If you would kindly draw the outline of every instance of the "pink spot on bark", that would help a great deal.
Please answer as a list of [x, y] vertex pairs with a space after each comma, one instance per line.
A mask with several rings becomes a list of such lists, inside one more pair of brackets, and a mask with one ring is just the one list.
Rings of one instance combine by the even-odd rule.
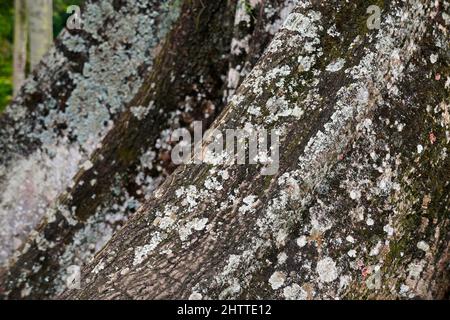
[[429, 139], [432, 145], [433, 144], [436, 142], [436, 137], [432, 131], [429, 135]]

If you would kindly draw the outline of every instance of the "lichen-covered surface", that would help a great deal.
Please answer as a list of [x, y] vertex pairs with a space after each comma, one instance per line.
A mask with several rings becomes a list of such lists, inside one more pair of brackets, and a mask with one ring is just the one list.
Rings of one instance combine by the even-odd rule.
[[130, 108], [118, 119], [117, 124], [109, 133], [94, 154], [77, 175], [70, 190], [60, 196], [56, 204], [46, 210], [47, 214], [36, 233], [31, 234], [24, 247], [17, 251], [2, 279], [3, 293], [10, 298], [29, 298], [50, 297], [64, 288], [68, 267], [72, 265], [83, 265], [99, 250], [112, 235], [141, 204], [175, 167], [170, 160], [170, 151], [174, 144], [171, 140], [172, 131], [181, 127], [190, 128], [194, 120], [203, 120], [203, 127], [208, 127], [223, 108], [224, 103], [257, 60], [294, 5], [294, 0], [247, 3], [237, 2], [216, 2], [186, 1], [182, 8], [180, 17], [157, 56], [152, 72], [147, 76], [142, 87], [129, 104]]
[[381, 30], [368, 30], [365, 23], [368, 1], [335, 2], [304, 1], [299, 2], [256, 66], [247, 77], [213, 127], [220, 130], [244, 127], [249, 131], [261, 129], [277, 129], [280, 135], [280, 168], [275, 176], [261, 176], [261, 165], [242, 166], [202, 164], [181, 166], [171, 175], [83, 270], [81, 290], [68, 290], [61, 298], [101, 299], [122, 298], [266, 298], [289, 299], [386, 298], [443, 298], [447, 293], [449, 281], [449, 165], [448, 149], [450, 138], [450, 74], [448, 1], [382, 1]]
[[25, 83], [14, 101], [0, 117], [0, 244], [0, 263], [4, 263], [13, 250], [21, 245], [24, 238], [41, 218], [48, 206], [69, 184], [72, 178], [109, 129], [128, 101], [135, 95], [152, 64], [152, 58], [161, 38], [166, 34], [179, 12], [178, 1], [131, 0], [118, 2], [111, 0], [88, 0], [82, 8], [83, 29], [62, 32], [55, 44]]

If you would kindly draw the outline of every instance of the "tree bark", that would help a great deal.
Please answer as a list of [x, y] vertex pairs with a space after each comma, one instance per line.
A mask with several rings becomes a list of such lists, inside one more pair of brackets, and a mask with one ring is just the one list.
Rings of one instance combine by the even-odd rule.
[[[26, 252], [18, 254], [9, 268], [7, 280], [3, 280], [9, 297], [18, 298], [25, 286], [33, 287], [28, 297], [50, 297], [53, 291], [61, 290], [69, 265], [83, 265], [105, 242], [154, 188], [147, 184], [157, 185], [174, 167], [170, 160], [170, 137], [173, 130], [180, 127], [189, 127], [194, 120], [202, 120], [206, 128], [221, 110], [226, 99], [225, 83], [226, 75], [238, 65], [248, 67], [256, 61], [276, 29], [269, 30], [268, 26], [280, 24], [280, 20], [284, 18], [279, 12], [289, 10], [290, 2], [276, 1], [264, 3], [264, 8], [259, 5], [253, 8], [254, 13], [247, 16], [237, 9], [236, 16], [246, 21], [235, 20], [233, 15], [235, 3], [219, 2], [210, 2], [205, 5], [201, 2], [194, 1], [185, 3], [181, 17], [159, 54], [154, 69], [144, 82], [145, 84], [130, 104], [128, 109], [102, 143], [91, 159], [92, 168], [78, 174], [73, 188], [59, 199], [56, 212], [49, 212], [51, 219], [44, 220], [39, 227], [39, 232], [28, 239]], [[43, 251], [37, 240], [42, 240], [38, 234], [55, 235], [46, 238], [52, 244]], [[76, 223], [68, 224], [63, 213], [74, 207], [73, 218]], [[243, 47], [232, 46], [240, 41], [239, 37], [246, 37]], [[147, 109], [143, 117], [136, 109]], [[244, 76], [245, 69], [233, 72]], [[235, 38], [231, 39], [231, 31], [234, 27]], [[148, 158], [148, 154], [155, 154], [154, 158]], [[112, 211], [116, 219], [111, 221]], [[38, 263], [39, 269], [31, 268]], [[51, 276], [52, 281], [43, 281]], [[96, 181], [93, 185], [86, 181]], [[230, 58], [230, 42], [232, 47]]]
[[54, 45], [26, 81], [10, 105], [0, 116], [0, 241], [0, 263], [4, 263], [14, 249], [18, 247], [43, 216], [47, 207], [69, 186], [73, 177], [95, 148], [142, 84], [144, 77], [152, 67], [154, 53], [159, 50], [160, 39], [164, 38], [179, 13], [178, 1], [142, 1], [139, 7], [133, 2], [118, 3], [112, 0], [88, 0], [81, 9], [83, 22], [81, 30], [64, 30], [56, 40]]
[[[158, 54], [152, 71], [105, 138], [75, 177], [73, 186], [46, 211], [48, 215], [15, 256], [9, 269], [0, 276], [0, 290], [5, 298], [36, 298], [51, 297], [63, 290], [66, 267], [71, 264], [84, 265], [99, 248], [103, 248], [83, 270], [81, 290], [68, 290], [61, 298], [103, 299], [120, 298], [282, 298], [286, 299], [351, 298], [441, 298], [448, 295], [449, 191], [448, 167], [450, 75], [449, 68], [448, 20], [444, 14], [449, 8], [448, 1], [429, 2], [414, 0], [382, 2], [382, 22], [380, 31], [367, 29], [366, 1], [327, 3], [300, 1], [255, 67], [253, 66], [291, 0], [280, 6], [271, 2], [278, 13], [266, 21], [271, 10], [255, 1], [240, 2], [236, 12], [230, 59], [224, 56], [213, 69], [208, 68], [229, 45], [231, 28], [225, 27], [231, 12], [220, 2], [192, 2], [192, 7], [184, 6], [183, 13]], [[204, 120], [205, 129], [220, 111], [222, 99], [231, 101], [212, 126], [220, 131], [245, 127], [249, 132], [276, 129], [280, 134], [280, 168], [274, 176], [262, 176], [263, 165], [218, 165], [210, 163], [180, 166], [153, 194], [151, 189], [175, 169], [170, 158], [170, 131], [178, 127], [189, 127], [193, 120]], [[120, 230], [114, 230], [141, 204], [140, 208]], [[246, 79], [232, 99], [228, 97], [247, 74]], [[268, 15], [260, 20], [251, 18], [257, 11]], [[113, 238], [103, 247], [103, 243], [115, 232]]]
[[38, 64], [44, 55], [51, 48], [53, 41], [53, 7], [52, 0], [27, 0], [27, 6], [29, 23], [30, 61], [31, 70]]
[[177, 169], [83, 270], [81, 290], [68, 290], [61, 298], [91, 299], [218, 298], [283, 298], [287, 299], [384, 298], [443, 298], [448, 290], [449, 198], [448, 168], [450, 164], [446, 151], [449, 143], [449, 65], [448, 22], [442, 14], [450, 7], [448, 1], [414, 1], [385, 1], [380, 31], [366, 29], [366, 1], [338, 2], [334, 5], [303, 1], [289, 16], [283, 27], [230, 103], [212, 126], [220, 132], [245, 126], [248, 130], [275, 129], [280, 132], [280, 168], [275, 176], [261, 176], [262, 165], [184, 165]]
[[26, 7], [26, 0], [14, 0], [14, 41], [13, 64], [13, 89], [14, 95], [16, 95], [25, 79], [26, 73], [27, 49], [27, 39], [28, 25]]

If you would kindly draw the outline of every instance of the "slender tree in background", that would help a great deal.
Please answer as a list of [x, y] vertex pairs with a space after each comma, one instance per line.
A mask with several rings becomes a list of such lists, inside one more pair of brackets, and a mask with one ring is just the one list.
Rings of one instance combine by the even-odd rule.
[[52, 0], [27, 0], [27, 7], [29, 20], [30, 58], [30, 62], [31, 68], [38, 64], [41, 59], [51, 46], [53, 41], [53, 30], [52, 15], [53, 9]]
[[26, 8], [26, 0], [15, 0], [14, 5], [14, 42], [13, 65], [13, 85], [14, 95], [17, 93], [21, 85], [25, 79], [26, 63], [27, 36], [28, 26], [28, 22]]

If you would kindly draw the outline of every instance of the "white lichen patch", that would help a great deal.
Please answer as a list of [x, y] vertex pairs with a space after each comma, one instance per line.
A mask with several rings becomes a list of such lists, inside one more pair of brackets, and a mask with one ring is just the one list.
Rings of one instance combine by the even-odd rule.
[[269, 279], [269, 283], [274, 291], [282, 287], [286, 279], [286, 275], [283, 272], [277, 271], [273, 273]]
[[218, 181], [216, 177], [210, 177], [206, 179], [204, 185], [208, 190], [214, 190], [219, 191], [223, 189], [222, 183]]
[[197, 205], [197, 201], [201, 196], [201, 195], [198, 191], [196, 186], [192, 185], [187, 187], [182, 187], [176, 191], [176, 196], [179, 198], [183, 198], [182, 203], [183, 206], [189, 206], [187, 207], [192, 208]]
[[431, 54], [430, 57], [430, 61], [433, 65], [434, 64], [436, 63], [438, 59], [438, 55], [436, 54]]
[[357, 253], [356, 250], [352, 249], [348, 251], [347, 254], [349, 257], [354, 258], [355, 258]]
[[249, 195], [243, 199], [243, 205], [239, 208], [239, 212], [245, 214], [245, 213], [253, 211], [255, 206], [257, 202], [257, 196], [253, 195]]
[[149, 112], [151, 108], [142, 106], [134, 106], [130, 108], [131, 113], [139, 120], [143, 120], [145, 117]]
[[423, 147], [423, 146], [419, 144], [418, 146], [417, 144], [417, 153], [420, 154], [422, 153], [424, 148]]
[[287, 261], [288, 257], [286, 253], [284, 252], [280, 252], [282, 253], [278, 254], [277, 259], [277, 264], [280, 265], [284, 264]]
[[302, 248], [307, 244], [307, 237], [303, 235], [298, 238], [297, 238], [296, 242], [299, 247]]
[[106, 267], [105, 266], [105, 265], [103, 261], [100, 261], [95, 267], [92, 272], [95, 274], [97, 274]]
[[395, 231], [393, 227], [388, 224], [383, 227], [383, 231], [386, 232], [389, 237], [393, 236], [394, 235], [394, 231]]
[[430, 246], [424, 241], [419, 241], [417, 244], [417, 248], [425, 252], [428, 252], [430, 248]]
[[93, 167], [93, 163], [89, 160], [86, 160], [81, 166], [82, 169], [86, 171], [91, 169]]
[[87, 48], [86, 45], [85, 40], [81, 37], [77, 35], [75, 35], [71, 37], [65, 39], [64, 44], [70, 51], [78, 53], [85, 52]]
[[320, 27], [315, 23], [321, 19], [321, 12], [309, 11], [306, 15], [301, 13], [296, 12], [292, 12], [288, 17], [283, 25], [282, 29], [285, 29], [299, 33], [302, 37], [315, 38], [318, 31]]
[[370, 251], [369, 254], [371, 256], [376, 256], [380, 253], [381, 247], [382, 249], [383, 243], [381, 241], [377, 241], [379, 242], [374, 246], [373, 247]]
[[350, 198], [354, 200], [359, 200], [361, 197], [361, 191], [357, 189], [355, 189], [350, 191]]
[[157, 247], [162, 240], [159, 232], [155, 232], [151, 239], [149, 243], [143, 246], [139, 246], [135, 248], [134, 252], [134, 256], [133, 265], [134, 266], [141, 264], [147, 257], [150, 253], [152, 251]]
[[306, 300], [307, 298], [307, 292], [297, 284], [295, 283], [289, 286], [288, 286], [283, 289], [283, 295], [286, 300]]
[[344, 59], [340, 58], [332, 62], [326, 67], [326, 71], [331, 72], [336, 72], [340, 70], [344, 67], [346, 61]]
[[188, 300], [202, 300], [202, 294], [201, 294], [197, 292], [194, 292], [189, 296]]
[[317, 262], [316, 271], [318, 275], [321, 282], [327, 283], [332, 282], [338, 278], [338, 272], [335, 261], [329, 257], [325, 257]]
[[181, 240], [182, 241], [186, 241], [191, 234], [192, 236], [193, 230], [198, 231], [204, 230], [207, 224], [208, 220], [208, 218], [204, 218], [198, 219], [200, 218], [194, 218], [193, 220], [188, 222], [184, 225], [180, 227], [179, 228], [178, 233]]

